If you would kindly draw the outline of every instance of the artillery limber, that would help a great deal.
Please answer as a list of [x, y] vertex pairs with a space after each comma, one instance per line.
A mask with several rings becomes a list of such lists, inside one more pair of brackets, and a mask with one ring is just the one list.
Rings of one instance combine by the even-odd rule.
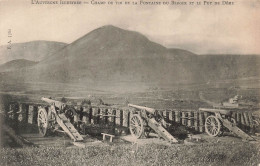
[[243, 139], [248, 140], [255, 140], [239, 128], [237, 126], [236, 120], [231, 117], [232, 112], [230, 110], [220, 109], [201, 108], [200, 107], [199, 111], [211, 113], [213, 115], [208, 116], [205, 120], [205, 130], [207, 134], [214, 137], [222, 135], [225, 129], [227, 129]]
[[[74, 108], [62, 102], [43, 97], [41, 100], [47, 102], [50, 106], [48, 110], [47, 107], [40, 107], [38, 111], [38, 116], [37, 121], [40, 135], [45, 136], [52, 132], [59, 131], [65, 132], [65, 133], [69, 135], [69, 137], [75, 141], [82, 141], [83, 139], [82, 137], [75, 128], [72, 123], [76, 121], [77, 116], [76, 112]], [[62, 130], [59, 129], [61, 128]]]
[[159, 137], [163, 138], [167, 141], [174, 143], [179, 142], [165, 129], [167, 124], [164, 120], [163, 116], [156, 110], [152, 108], [145, 107], [131, 104], [128, 104], [129, 107], [135, 108], [135, 110], [132, 115], [130, 119], [129, 125], [130, 132], [133, 137], [138, 138], [143, 137], [147, 137], [149, 134], [151, 130], [153, 130], [157, 133]]

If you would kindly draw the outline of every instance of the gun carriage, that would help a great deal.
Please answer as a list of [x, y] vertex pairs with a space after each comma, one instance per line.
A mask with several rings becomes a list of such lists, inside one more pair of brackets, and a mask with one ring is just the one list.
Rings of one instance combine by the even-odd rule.
[[178, 142], [165, 128], [167, 127], [167, 123], [164, 120], [163, 116], [156, 110], [152, 108], [145, 107], [131, 104], [128, 104], [129, 107], [135, 108], [135, 112], [134, 110], [133, 113], [130, 119], [130, 127], [129, 127], [131, 135], [136, 138], [147, 137], [149, 134], [151, 130], [153, 130], [157, 133], [159, 137], [163, 138], [167, 141], [174, 143]]
[[220, 136], [222, 135], [225, 129], [227, 129], [243, 139], [248, 140], [255, 140], [239, 128], [237, 126], [235, 119], [231, 117], [231, 113], [233, 113], [229, 110], [221, 109], [200, 108], [199, 111], [206, 112], [210, 113], [211, 115], [206, 118], [205, 123], [205, 130], [207, 134], [213, 137]]
[[[37, 121], [39, 132], [41, 136], [45, 136], [52, 132], [59, 131], [64, 132], [69, 135], [69, 137], [75, 141], [82, 141], [83, 139], [82, 137], [75, 128], [73, 124], [75, 122], [77, 122], [77, 114], [74, 108], [62, 102], [42, 97], [41, 100], [46, 102], [51, 105], [50, 106], [48, 110], [44, 107], [40, 107], [38, 111], [38, 116]], [[59, 129], [61, 128], [62, 130]]]

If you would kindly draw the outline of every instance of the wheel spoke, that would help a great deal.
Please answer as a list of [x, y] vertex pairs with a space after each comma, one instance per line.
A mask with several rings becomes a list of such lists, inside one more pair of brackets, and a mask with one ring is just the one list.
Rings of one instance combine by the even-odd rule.
[[142, 135], [143, 130], [143, 126], [141, 117], [139, 115], [135, 114], [134, 114], [131, 119], [130, 122], [130, 131], [132, 135], [138, 138]]
[[218, 134], [217, 133], [217, 129], [216, 127], [213, 131], [214, 135]]
[[37, 121], [39, 132], [42, 136], [45, 136], [47, 131], [48, 123], [47, 119], [48, 119], [47, 113], [45, 109], [40, 109], [38, 113]]
[[136, 134], [136, 128], [134, 128], [132, 129], [135, 134]]
[[212, 133], [214, 129], [212, 126], [210, 129], [209, 127], [209, 132]]
[[209, 134], [207, 135], [213, 136], [217, 136], [220, 131], [220, 122], [218, 118], [212, 115], [208, 116], [210, 117], [207, 117], [205, 124], [205, 129], [206, 129], [205, 131]]
[[135, 117], [132, 118], [133, 124], [135, 121]]

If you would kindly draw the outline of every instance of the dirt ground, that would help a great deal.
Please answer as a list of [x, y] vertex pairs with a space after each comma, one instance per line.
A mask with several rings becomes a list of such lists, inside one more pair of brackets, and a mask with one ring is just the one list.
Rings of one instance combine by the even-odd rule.
[[241, 80], [236, 83], [226, 81], [217, 83], [205, 84], [183, 85], [175, 85], [159, 87], [155, 86], [140, 87], [136, 89], [121, 88], [116, 86], [113, 88], [107, 89], [104, 84], [104, 87], [90, 88], [83, 85], [56, 84], [46, 83], [31, 84], [31, 83], [15, 85], [2, 85], [5, 87], [0, 93], [0, 95], [6, 98], [7, 94], [13, 102], [24, 102], [37, 103], [41, 102], [41, 97], [51, 97], [58, 100], [64, 97], [75, 102], [80, 101], [84, 99], [91, 100], [92, 104], [96, 104], [100, 98], [108, 105], [114, 105], [125, 106], [125, 102], [151, 107], [157, 109], [164, 109], [181, 108], [196, 109], [200, 107], [210, 107], [214, 103], [221, 103], [236, 95], [242, 96], [242, 104], [258, 107], [260, 102], [259, 85], [259, 80], [255, 80], [248, 82], [244, 80]]

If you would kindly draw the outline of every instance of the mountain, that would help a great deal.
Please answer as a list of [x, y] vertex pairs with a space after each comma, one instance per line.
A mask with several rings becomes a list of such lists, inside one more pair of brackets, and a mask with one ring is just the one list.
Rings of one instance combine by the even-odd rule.
[[193, 61], [197, 61], [197, 55], [184, 50], [174, 49], [168, 49], [159, 44], [153, 42], [143, 35], [137, 32], [129, 31], [112, 26], [104, 26], [93, 31], [65, 47], [54, 55], [45, 59], [35, 66], [33, 70], [29, 81], [38, 80], [45, 80], [47, 79], [56, 82], [110, 82], [113, 84], [113, 82], [142, 82], [158, 84], [181, 83], [187, 83], [200, 82], [201, 78], [200, 74], [195, 65], [189, 65]]
[[32, 61], [40, 61], [44, 59], [62, 48], [67, 45], [65, 43], [48, 41], [31, 41], [33, 42], [19, 43], [14, 43], [11, 45], [11, 49], [7, 49], [7, 46], [0, 46], [0, 64], [6, 63], [6, 62], [18, 59], [24, 59]]
[[221, 80], [230, 79], [244, 78], [251, 77], [256, 77], [260, 78], [260, 55], [227, 55], [224, 54], [220, 55], [201, 55], [200, 58], [200, 63], [199, 65], [203, 74], [203, 79], [209, 81]]
[[8, 62], [1, 65], [0, 66], [0, 72], [5, 72], [19, 70], [23, 68], [27, 68], [31, 67], [36, 64], [38, 63], [36, 62], [23, 59], [15, 59], [17, 60], [13, 60]]
[[260, 56], [252, 55], [197, 55], [186, 50], [170, 48], [170, 49], [151, 41], [143, 35], [137, 32], [125, 30], [109, 25], [94, 30], [77, 40], [69, 44], [50, 56], [46, 56], [42, 61], [32, 67], [13, 72], [3, 73], [0, 76], [6, 80], [33, 82], [74, 83], [84, 84], [85, 86], [102, 84], [108, 87], [117, 85], [119, 82], [128, 85], [125, 87], [138, 86], [134, 83], [140, 83], [148, 85], [157, 86], [187, 84], [212, 82], [220, 80], [231, 79], [235, 79], [243, 77], [254, 77], [259, 76], [259, 72]]

